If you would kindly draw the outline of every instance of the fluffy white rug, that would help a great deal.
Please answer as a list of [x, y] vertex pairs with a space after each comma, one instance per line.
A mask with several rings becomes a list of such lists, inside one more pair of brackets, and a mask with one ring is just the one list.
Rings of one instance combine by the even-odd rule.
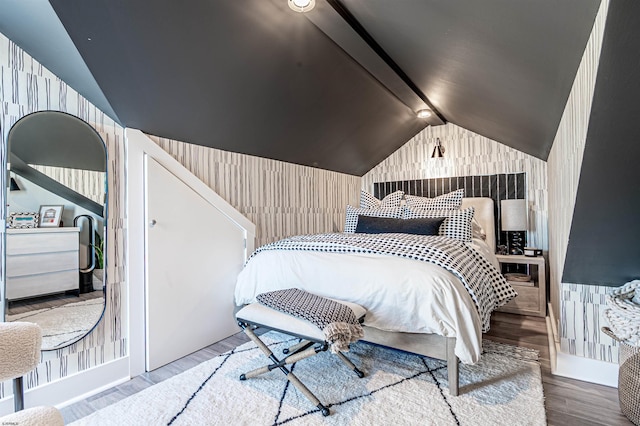
[[10, 315], [5, 316], [8, 322], [19, 321], [25, 321], [38, 324], [42, 328], [43, 334], [42, 349], [54, 349], [66, 346], [84, 336], [98, 321], [104, 308], [104, 300], [102, 297], [78, 302], [74, 302], [52, 308], [47, 308], [30, 311], [25, 313]]
[[[293, 425], [385, 425], [412, 424], [429, 425], [546, 425], [540, 369], [535, 351], [485, 341], [485, 350], [481, 362], [473, 366], [460, 366], [461, 396], [449, 396], [445, 363], [439, 361], [359, 342], [353, 345], [349, 356], [367, 375], [360, 379], [334, 356], [327, 352], [294, 364], [294, 372], [324, 404], [330, 407], [332, 415], [325, 417], [285, 379], [284, 375], [278, 370], [244, 381], [237, 379], [241, 373], [266, 364], [266, 359], [253, 343], [248, 343], [77, 421], [74, 425], [275, 425], [286, 423]], [[287, 336], [272, 331], [262, 337], [277, 355], [281, 354], [281, 349], [296, 342]]]

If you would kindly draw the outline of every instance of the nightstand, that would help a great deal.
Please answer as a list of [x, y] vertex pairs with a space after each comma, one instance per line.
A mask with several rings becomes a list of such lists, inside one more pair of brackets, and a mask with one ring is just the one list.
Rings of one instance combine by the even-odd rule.
[[496, 255], [497, 258], [501, 265], [510, 264], [521, 264], [528, 265], [529, 273], [531, 276], [531, 282], [526, 282], [508, 281], [518, 293], [518, 296], [502, 307], [497, 310], [499, 311], [527, 315], [545, 317], [547, 305], [546, 298], [546, 266], [544, 257], [540, 256], [536, 257], [529, 257], [521, 255]]

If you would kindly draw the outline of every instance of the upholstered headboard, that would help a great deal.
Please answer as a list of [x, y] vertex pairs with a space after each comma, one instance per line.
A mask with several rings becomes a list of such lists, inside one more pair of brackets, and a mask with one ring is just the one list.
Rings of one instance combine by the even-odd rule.
[[475, 210], [474, 213], [474, 218], [484, 230], [486, 234], [486, 242], [495, 253], [496, 246], [495, 229], [494, 204], [493, 199], [486, 197], [475, 197], [473, 198], [463, 198], [461, 208], [464, 209], [473, 206]]

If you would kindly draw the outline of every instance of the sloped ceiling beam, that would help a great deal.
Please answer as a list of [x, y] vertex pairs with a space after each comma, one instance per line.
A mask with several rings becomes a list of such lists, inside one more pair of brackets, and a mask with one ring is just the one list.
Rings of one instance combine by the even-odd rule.
[[441, 124], [445, 124], [447, 120], [422, 91], [401, 68], [385, 50], [376, 41], [355, 17], [339, 0], [326, 0], [331, 6], [360, 37], [396, 74], [400, 78], [426, 105], [429, 110], [434, 114]]

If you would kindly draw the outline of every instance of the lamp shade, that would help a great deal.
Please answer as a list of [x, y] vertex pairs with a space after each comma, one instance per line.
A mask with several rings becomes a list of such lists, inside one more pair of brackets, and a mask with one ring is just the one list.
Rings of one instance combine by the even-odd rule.
[[527, 230], [527, 204], [525, 199], [512, 199], [510, 200], [501, 200], [501, 229], [504, 231], [523, 231]]

